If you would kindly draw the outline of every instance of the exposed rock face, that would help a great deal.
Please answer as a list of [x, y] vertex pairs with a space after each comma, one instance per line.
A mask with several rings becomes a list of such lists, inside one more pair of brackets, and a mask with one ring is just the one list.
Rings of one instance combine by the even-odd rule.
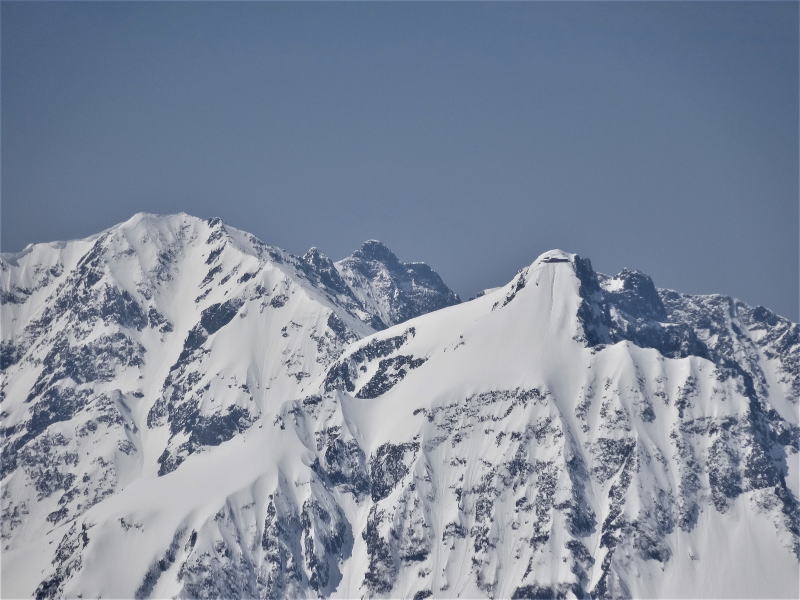
[[384, 327], [394, 325], [423, 314], [459, 303], [459, 297], [446, 286], [438, 274], [424, 263], [403, 263], [381, 242], [374, 240], [368, 240], [350, 256], [336, 263], [336, 269], [351, 288], [365, 309], [379, 318]]
[[505, 286], [448, 310], [412, 318], [458, 300], [428, 268], [402, 263], [380, 243], [368, 242], [350, 258], [335, 264], [314, 248], [300, 259], [214, 220], [140, 215], [89, 240], [36, 246], [2, 259], [2, 489], [3, 595], [49, 597], [440, 597], [587, 598], [711, 596], [795, 597], [800, 545], [798, 464], [799, 326], [766, 310], [720, 296], [691, 296], [657, 288], [646, 274], [626, 270], [612, 278], [595, 272], [588, 260], [560, 251], [546, 252]]

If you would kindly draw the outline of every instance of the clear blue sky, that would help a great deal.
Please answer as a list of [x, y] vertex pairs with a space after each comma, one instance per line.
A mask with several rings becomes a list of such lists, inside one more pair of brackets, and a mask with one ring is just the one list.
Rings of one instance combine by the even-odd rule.
[[463, 297], [504, 282], [545, 249], [558, 247], [589, 256], [597, 269], [613, 273], [627, 265], [650, 273], [658, 285], [690, 292], [722, 292], [798, 319], [798, 3], [790, 3], [194, 3], [2, 3], [2, 249], [13, 252], [30, 242], [86, 236], [142, 210], [216, 216], [295, 253], [315, 244], [335, 259], [347, 254], [364, 238], [381, 238], [404, 259], [429, 261]]

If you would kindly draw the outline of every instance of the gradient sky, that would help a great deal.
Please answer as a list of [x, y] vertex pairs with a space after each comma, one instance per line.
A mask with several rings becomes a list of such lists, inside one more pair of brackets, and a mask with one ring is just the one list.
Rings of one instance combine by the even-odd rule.
[[798, 320], [798, 3], [790, 3], [200, 3], [2, 3], [2, 250], [15, 252], [30, 242], [83, 237], [143, 211], [217, 216], [293, 253], [315, 245], [335, 259], [350, 253], [362, 239], [381, 238], [403, 259], [428, 261], [463, 298], [507, 280], [545, 249], [558, 247], [590, 257], [598, 271], [615, 272], [627, 265], [651, 273], [657, 285], [689, 292], [731, 294]]

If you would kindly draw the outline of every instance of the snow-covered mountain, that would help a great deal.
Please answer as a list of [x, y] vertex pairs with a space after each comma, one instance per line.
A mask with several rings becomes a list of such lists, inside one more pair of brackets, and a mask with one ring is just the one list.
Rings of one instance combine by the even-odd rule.
[[381, 243], [370, 241], [337, 264], [313, 248], [298, 258], [218, 221], [176, 216], [139, 215], [86, 241], [32, 245], [19, 254], [2, 256], [2, 596], [8, 597], [467, 597], [796, 597], [800, 542], [798, 398], [800, 394], [800, 328], [770, 311], [721, 296], [693, 296], [656, 288], [648, 276], [628, 269], [613, 277], [597, 274], [585, 258], [559, 251], [545, 253], [507, 284], [463, 304], [427, 265], [402, 263]]

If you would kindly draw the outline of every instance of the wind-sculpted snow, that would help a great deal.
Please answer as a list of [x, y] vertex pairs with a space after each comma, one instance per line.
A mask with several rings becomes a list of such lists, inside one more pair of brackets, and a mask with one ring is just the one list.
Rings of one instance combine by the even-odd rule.
[[214, 220], [142, 215], [86, 241], [34, 246], [2, 260], [3, 595], [49, 597], [404, 597], [605, 598], [648, 597], [796, 597], [800, 543], [798, 389], [798, 326], [766, 310], [720, 296], [693, 296], [656, 288], [648, 276], [628, 269], [613, 277], [595, 273], [587, 259], [559, 251], [547, 252], [503, 286], [461, 305], [423, 267], [404, 265], [385, 247], [372, 241], [344, 262], [334, 263], [314, 248], [300, 259]]

